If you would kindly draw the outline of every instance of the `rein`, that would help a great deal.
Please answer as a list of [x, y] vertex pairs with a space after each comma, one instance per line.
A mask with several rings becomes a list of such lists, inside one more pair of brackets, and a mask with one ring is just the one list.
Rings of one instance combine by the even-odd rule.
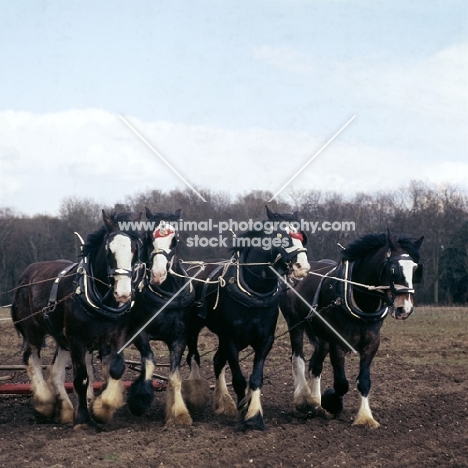
[[76, 275], [77, 279], [76, 280], [77, 286], [75, 290], [76, 296], [83, 307], [89, 314], [95, 317], [104, 317], [114, 319], [118, 319], [129, 312], [135, 301], [133, 300], [119, 307], [112, 307], [107, 305], [103, 302], [107, 294], [103, 297], [96, 289], [90, 269], [90, 266], [86, 258], [79, 263]]
[[[337, 270], [338, 266], [334, 266], [328, 273], [324, 274], [313, 272], [308, 273], [322, 278], [315, 294], [312, 306], [313, 310], [317, 308], [319, 297], [324, 279], [329, 279], [337, 281], [343, 286], [338, 289], [338, 296], [331, 303], [321, 308], [320, 311], [324, 311], [336, 307], [342, 307], [353, 317], [366, 322], [373, 322], [383, 320], [388, 313], [389, 309], [388, 305], [379, 308], [373, 312], [365, 312], [360, 309], [355, 302], [350, 286], [355, 286], [364, 288], [370, 291], [380, 291], [390, 289], [390, 286], [374, 286], [356, 282], [349, 279], [352, 273], [353, 264], [346, 260], [342, 265], [343, 277], [335, 276], [329, 276], [329, 274]], [[382, 298], [388, 304], [387, 298]]]
[[316, 272], [309, 271], [308, 274], [325, 278], [331, 279], [345, 283], [346, 283], [350, 284], [354, 286], [362, 287], [371, 291], [376, 290], [383, 290], [390, 289], [390, 286], [376, 286], [368, 285], [361, 283], [355, 282], [348, 279], [324, 275]]

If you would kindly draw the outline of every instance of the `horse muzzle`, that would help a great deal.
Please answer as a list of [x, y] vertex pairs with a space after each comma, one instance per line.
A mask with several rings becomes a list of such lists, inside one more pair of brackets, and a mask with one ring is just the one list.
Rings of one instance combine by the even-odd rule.
[[308, 263], [307, 256], [303, 252], [299, 253], [297, 257], [297, 261], [292, 265], [292, 270], [294, 277], [298, 278], [302, 278], [306, 277], [310, 269], [310, 264]]
[[292, 268], [292, 272], [294, 277], [297, 278], [302, 278], [306, 277], [310, 268], [305, 268], [301, 266], [298, 264], [294, 264]]
[[413, 300], [413, 296], [410, 292], [405, 294], [396, 294], [393, 305], [390, 310], [390, 314], [394, 319], [399, 320], [405, 320], [412, 314], [414, 310]]
[[115, 276], [114, 295], [114, 299], [121, 305], [129, 303], [132, 299], [132, 287], [131, 278], [127, 277], [123, 277], [122, 280]]
[[167, 276], [167, 270], [163, 270], [162, 272], [157, 272], [157, 273], [153, 271], [150, 272], [150, 284], [156, 286], [156, 285], [160, 285], [166, 280]]

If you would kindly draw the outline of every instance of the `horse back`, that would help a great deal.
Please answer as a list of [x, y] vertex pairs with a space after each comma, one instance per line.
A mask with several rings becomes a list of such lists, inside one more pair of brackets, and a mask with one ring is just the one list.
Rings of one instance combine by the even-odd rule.
[[60, 271], [73, 263], [67, 260], [59, 259], [61, 260], [38, 262], [31, 264], [24, 270], [19, 279], [15, 292], [11, 310], [12, 318], [15, 328], [24, 336], [30, 329], [33, 334], [38, 334], [37, 327], [41, 328], [42, 315], [38, 312], [48, 305], [52, 285]]
[[[309, 262], [311, 267], [307, 276], [300, 281], [296, 281], [291, 288], [287, 289], [280, 302], [280, 308], [286, 319], [298, 320], [307, 316], [318, 292], [317, 300], [320, 306], [323, 298], [320, 290], [330, 281], [318, 275], [324, 275], [331, 271], [337, 264], [331, 260], [324, 260], [319, 261]], [[307, 302], [308, 303], [304, 303], [301, 297]], [[319, 273], [315, 276], [313, 273]]]

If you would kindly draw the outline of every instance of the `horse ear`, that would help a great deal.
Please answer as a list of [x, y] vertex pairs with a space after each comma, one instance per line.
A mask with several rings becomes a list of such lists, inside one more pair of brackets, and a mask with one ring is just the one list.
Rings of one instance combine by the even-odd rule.
[[153, 216], [151, 211], [150, 208], [149, 208], [145, 206], [145, 211], [147, 219], [149, 219]]
[[297, 221], [299, 220], [298, 211], [295, 211], [292, 215], [292, 217], [291, 215], [292, 219]]
[[143, 215], [143, 213], [141, 210], [135, 217], [135, 221], [138, 222], [140, 222]]
[[275, 216], [273, 212], [268, 208], [269, 207], [265, 205], [267, 215], [268, 219], [268, 220], [273, 221], [275, 220]]
[[181, 209], [177, 209], [174, 214], [175, 214], [177, 220], [178, 219], [180, 218], [181, 210]]
[[395, 250], [397, 247], [395, 238], [388, 228], [387, 229], [387, 242], [389, 246], [392, 250]]
[[415, 246], [417, 247], [418, 251], [421, 246], [423, 242], [424, 238], [424, 236], [423, 236], [415, 242]]
[[102, 213], [103, 221], [108, 230], [111, 231], [114, 229], [114, 224], [110, 217], [109, 217], [104, 209], [102, 209]]

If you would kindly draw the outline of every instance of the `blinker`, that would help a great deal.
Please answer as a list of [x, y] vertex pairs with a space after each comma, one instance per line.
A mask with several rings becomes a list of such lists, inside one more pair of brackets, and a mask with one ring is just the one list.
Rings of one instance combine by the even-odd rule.
[[[401, 267], [398, 262], [392, 262], [389, 269], [390, 275], [390, 279], [394, 282], [398, 281], [403, 276], [403, 272]], [[419, 263], [416, 267], [413, 273], [412, 280], [413, 284], [418, 284], [422, 282], [423, 272], [423, 264]]]
[[414, 284], [418, 284], [422, 282], [424, 267], [423, 269], [423, 264], [419, 263], [421, 264], [417, 264], [417, 266], [413, 274], [413, 282]]

